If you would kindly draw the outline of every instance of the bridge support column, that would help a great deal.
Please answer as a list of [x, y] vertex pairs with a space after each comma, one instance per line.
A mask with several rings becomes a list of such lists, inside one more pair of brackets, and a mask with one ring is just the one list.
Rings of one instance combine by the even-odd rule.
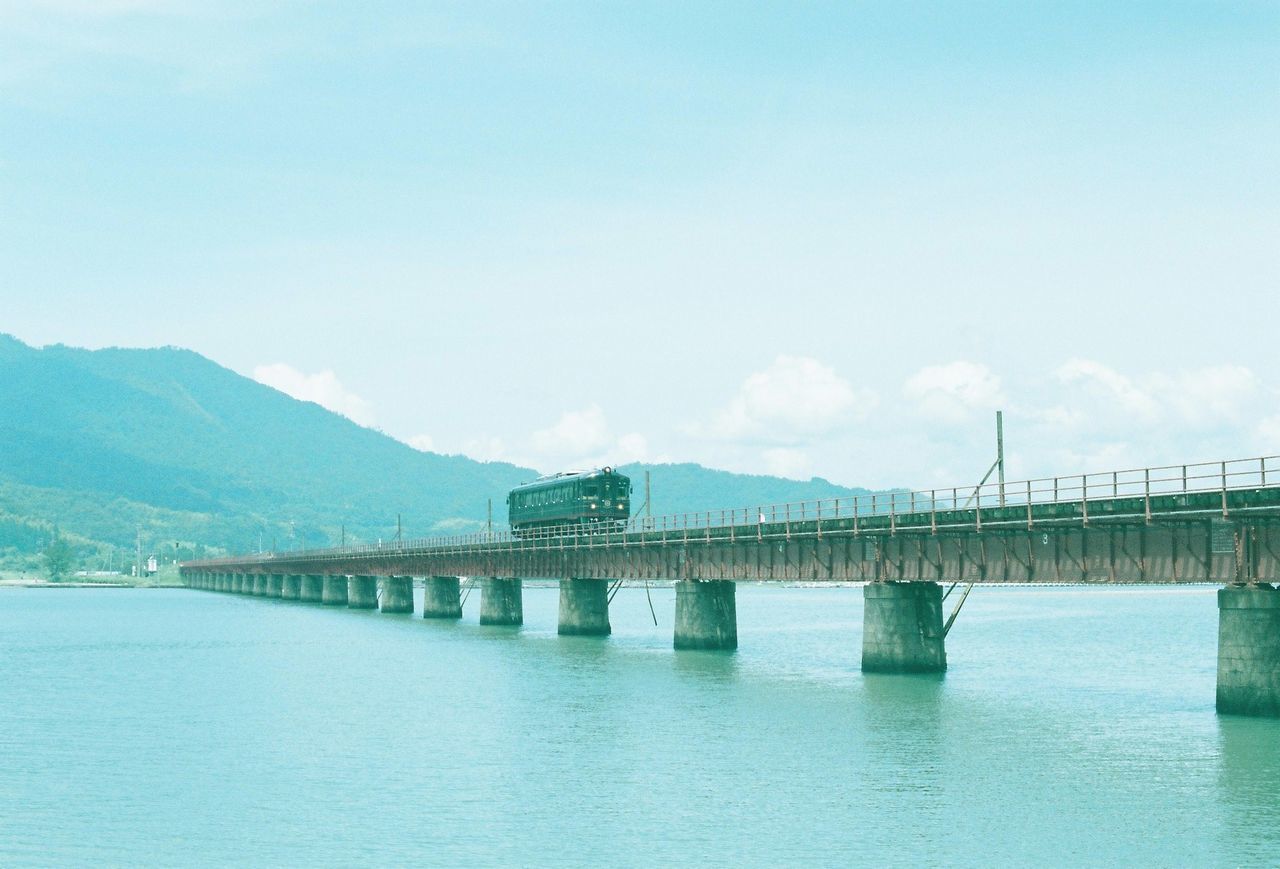
[[868, 582], [864, 587], [864, 616], [862, 661], [861, 668], [865, 672], [906, 673], [942, 672], [947, 670], [943, 630], [941, 586], [932, 581], [891, 582]]
[[240, 594], [247, 595], [252, 594], [253, 588], [253, 579], [251, 575], [247, 574], [236, 574], [236, 584], [235, 591]]
[[265, 597], [267, 592], [267, 576], [264, 574], [253, 574], [252, 595], [260, 597]]
[[322, 594], [322, 604], [329, 605], [347, 606], [348, 602], [348, 584], [347, 577], [339, 575], [325, 575], [323, 579]]
[[580, 635], [605, 636], [612, 633], [608, 615], [608, 581], [603, 579], [564, 578], [560, 580], [559, 593], [558, 634], [563, 635]]
[[348, 607], [354, 609], [375, 609], [377, 605], [377, 580], [376, 576], [361, 575], [351, 576], [348, 585]]
[[1280, 590], [1262, 582], [1256, 586], [1229, 586], [1218, 590], [1219, 625], [1216, 705], [1218, 713], [1273, 717], [1280, 717]]
[[459, 587], [459, 578], [455, 576], [430, 576], [424, 578], [424, 593], [423, 618], [457, 619], [462, 617], [462, 611]]
[[299, 599], [303, 602], [309, 602], [318, 603], [322, 601], [323, 595], [323, 583], [324, 577], [317, 575], [305, 575], [301, 577], [301, 586]]
[[725, 650], [737, 648], [736, 605], [736, 583], [730, 580], [683, 580], [676, 583], [674, 649], [708, 649]]
[[482, 580], [481, 589], [481, 607], [479, 621], [481, 625], [523, 625], [522, 592], [522, 580], [518, 578], [487, 577]]
[[229, 579], [227, 574], [218, 573], [214, 575], [215, 577], [215, 589], [220, 592], [225, 592], [229, 591]]
[[413, 588], [413, 580], [411, 576], [390, 576], [384, 578], [381, 605], [381, 612], [386, 613], [412, 613], [414, 609]]
[[277, 574], [268, 574], [266, 577], [266, 583], [264, 593], [265, 597], [280, 598], [282, 595], [284, 576]]
[[280, 597], [287, 600], [296, 600], [300, 599], [301, 585], [302, 576], [298, 575], [284, 575]]

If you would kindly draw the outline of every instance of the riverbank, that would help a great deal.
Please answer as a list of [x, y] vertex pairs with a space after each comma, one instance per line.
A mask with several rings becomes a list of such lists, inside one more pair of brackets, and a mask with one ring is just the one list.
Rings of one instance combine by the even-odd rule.
[[183, 587], [183, 583], [176, 570], [160, 572], [154, 575], [139, 578], [125, 575], [95, 576], [75, 576], [62, 580], [54, 581], [42, 576], [29, 573], [9, 572], [0, 572], [0, 589], [11, 588], [165, 588]]

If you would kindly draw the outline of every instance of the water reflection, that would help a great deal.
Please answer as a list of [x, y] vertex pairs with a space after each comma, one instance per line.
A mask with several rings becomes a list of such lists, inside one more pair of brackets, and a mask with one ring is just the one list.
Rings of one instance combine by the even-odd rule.
[[1260, 719], [1232, 716], [1219, 716], [1219, 746], [1220, 750], [1219, 787], [1224, 798], [1229, 830], [1266, 828], [1274, 832], [1268, 842], [1275, 847], [1270, 856], [1280, 853], [1280, 720]]
[[706, 683], [730, 684], [737, 681], [740, 676], [740, 667], [738, 657], [734, 650], [682, 650], [672, 655], [672, 666], [675, 673]]

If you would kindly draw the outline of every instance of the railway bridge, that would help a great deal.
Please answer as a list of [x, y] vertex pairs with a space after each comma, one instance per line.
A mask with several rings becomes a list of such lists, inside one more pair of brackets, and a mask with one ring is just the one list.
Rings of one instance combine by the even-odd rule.
[[[180, 572], [192, 588], [400, 613], [414, 612], [414, 576], [423, 580], [425, 618], [461, 618], [461, 579], [481, 584], [481, 624], [519, 625], [523, 622], [522, 579], [558, 579], [560, 634], [608, 635], [608, 603], [619, 585], [628, 580], [673, 580], [676, 589], [675, 648], [730, 649], [737, 647], [736, 581], [864, 582], [862, 669], [881, 672], [940, 672], [946, 669], [945, 639], [972, 586], [981, 583], [1220, 583], [1217, 705], [1220, 712], [1280, 716], [1280, 590], [1273, 585], [1280, 577], [1280, 457], [1270, 457], [1137, 469], [956, 488], [900, 492], [632, 519], [626, 526], [495, 532], [315, 550], [260, 553], [184, 563]], [[947, 617], [944, 604], [959, 587]]]

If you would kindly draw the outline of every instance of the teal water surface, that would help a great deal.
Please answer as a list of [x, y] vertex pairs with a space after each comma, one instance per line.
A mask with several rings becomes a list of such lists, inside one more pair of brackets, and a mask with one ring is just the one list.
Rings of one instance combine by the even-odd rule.
[[861, 675], [861, 589], [743, 587], [738, 592], [740, 648], [735, 654], [671, 651], [672, 591], [652, 591], [660, 626], [654, 628], [643, 589], [623, 589], [610, 609], [615, 633], [608, 639], [556, 637], [556, 590], [526, 587], [523, 630], [476, 625], [477, 592], [461, 624], [182, 590], [0, 590], [0, 865], [350, 866], [355, 865], [669, 866], [676, 865], [1276, 865], [1280, 860], [1280, 722], [1216, 716], [1213, 709], [1217, 611], [1212, 588], [977, 588], [948, 639], [949, 671], [943, 678]]

